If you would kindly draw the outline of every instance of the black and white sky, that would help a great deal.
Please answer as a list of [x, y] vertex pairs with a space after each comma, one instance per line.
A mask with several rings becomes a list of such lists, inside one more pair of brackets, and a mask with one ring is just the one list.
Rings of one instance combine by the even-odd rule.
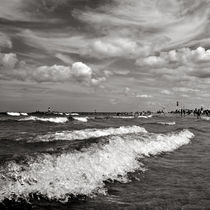
[[23, 111], [46, 110], [50, 104], [55, 110], [66, 111], [117, 111], [133, 111], [146, 109], [155, 110], [164, 106], [168, 109], [175, 109], [176, 101], [180, 101], [182, 106], [193, 108], [201, 105], [210, 109], [210, 1], [206, 0], [0, 0], [0, 111]]

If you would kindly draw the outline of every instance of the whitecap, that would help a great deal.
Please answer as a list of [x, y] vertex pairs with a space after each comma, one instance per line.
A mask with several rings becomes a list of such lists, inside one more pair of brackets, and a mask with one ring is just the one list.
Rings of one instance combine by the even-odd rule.
[[210, 117], [206, 116], [202, 116], [201, 119], [209, 121], [210, 119]]
[[79, 114], [77, 113], [71, 113], [71, 116], [79, 116]]
[[42, 117], [31, 116], [24, 118], [18, 120], [20, 121], [40, 121], [45, 122], [60, 123], [64, 123], [68, 121], [68, 118], [66, 117], [50, 117], [52, 118]]
[[28, 114], [26, 113], [19, 113], [23, 116], [28, 116]]
[[143, 133], [147, 133], [147, 130], [146, 132], [145, 128], [138, 126], [122, 126], [118, 128], [97, 129], [86, 129], [82, 130], [64, 131], [58, 132], [46, 134], [47, 135], [40, 135], [36, 137], [33, 141], [46, 141], [65, 140], [81, 140], [85, 139], [94, 138], [103, 137], [111, 135], [119, 135], [135, 133], [139, 133], [139, 132]]
[[118, 119], [133, 119], [135, 117], [133, 116], [113, 116], [113, 118]]
[[138, 118], [143, 118], [147, 119], [152, 117], [152, 115], [139, 115]]
[[0, 177], [0, 200], [16, 198], [23, 198], [27, 199], [30, 195], [35, 194], [44, 196], [50, 199], [54, 199], [62, 201], [67, 201], [69, 195], [85, 195], [90, 196], [99, 193], [105, 194], [106, 192], [104, 181], [109, 180], [116, 180], [120, 182], [125, 182], [129, 181], [126, 173], [138, 170], [145, 172], [145, 168], [140, 161], [146, 156], [157, 155], [163, 152], [172, 152], [180, 147], [189, 143], [191, 138], [195, 135], [188, 130], [184, 130], [178, 133], [162, 134], [131, 134], [123, 136], [115, 136], [107, 137], [109, 141], [107, 144], [97, 144], [87, 148], [82, 151], [76, 151], [59, 155], [42, 154], [36, 159], [29, 159], [27, 164], [19, 164], [14, 162], [10, 162], [5, 166], [0, 169], [1, 176]]
[[20, 116], [20, 113], [16, 112], [7, 112], [7, 115], [12, 116]]
[[172, 126], [176, 124], [176, 122], [157, 122], [157, 124], [163, 125], [167, 125]]
[[73, 119], [79, 121], [84, 122], [88, 122], [88, 117], [73, 117]]

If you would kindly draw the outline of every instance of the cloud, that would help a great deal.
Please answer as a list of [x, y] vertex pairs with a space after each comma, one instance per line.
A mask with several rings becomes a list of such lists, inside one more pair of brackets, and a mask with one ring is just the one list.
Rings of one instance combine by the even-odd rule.
[[66, 81], [70, 80], [72, 75], [71, 76], [71, 71], [70, 67], [66, 66], [58, 65], [55, 65], [51, 66], [42, 66], [35, 69], [30, 76], [32, 77], [30, 78], [38, 82], [59, 82]]
[[124, 94], [127, 95], [129, 94], [130, 90], [130, 88], [126, 87], [124, 90]]
[[73, 59], [71, 57], [61, 53], [57, 53], [56, 52], [55, 57], [59, 59], [65, 63], [71, 65], [73, 63]]
[[[31, 83], [44, 83], [42, 85], [65, 85], [66, 90], [72, 86], [84, 89], [88, 87], [101, 87], [105, 83], [100, 97], [111, 99], [119, 98], [119, 101], [127, 101], [126, 93], [129, 97], [130, 109], [137, 97], [142, 98], [142, 102], [154, 101], [147, 98], [154, 97], [155, 101], [165, 103], [169, 96], [173, 98], [177, 95], [200, 95], [195, 90], [203, 88], [208, 89], [210, 78], [209, 66], [210, 62], [210, 29], [209, 25], [210, 19], [210, 0], [154, 0], [150, 1], [140, 0], [107, 0], [103, 1], [83, 0], [15, 0], [11, 2], [7, 0], [1, 0], [0, 16], [2, 27], [0, 34], [0, 80], [19, 80]], [[90, 103], [96, 103], [92, 99]]]
[[92, 54], [92, 56], [98, 56], [99, 58], [108, 57], [118, 57], [135, 58], [138, 56], [145, 56], [149, 54], [150, 52], [150, 46], [144, 45], [141, 44], [133, 40], [128, 38], [116, 37], [110, 37], [108, 36], [104, 38], [93, 39], [88, 46], [88, 48]]
[[[116, 58], [137, 59], [137, 63], [143, 62], [148, 65], [153, 66], [161, 66], [163, 61], [161, 57], [154, 56], [157, 52], [166, 51], [172, 48], [176, 48], [183, 44], [187, 44], [195, 39], [199, 40], [199, 36], [204, 34], [207, 29], [208, 21], [208, 9], [207, 11], [208, 2], [202, 0], [198, 2], [193, 0], [188, 5], [185, 0], [177, 1], [170, 0], [162, 1], [126, 0], [116, 0], [97, 3], [94, 2], [95, 6], [92, 10], [93, 2], [80, 0], [80, 2], [63, 0], [61, 2], [57, 1], [45, 1], [37, 3], [30, 3], [43, 12], [42, 6], [47, 16], [60, 8], [62, 12], [67, 12], [65, 8], [68, 8], [74, 19], [69, 22], [74, 27], [65, 27], [60, 31], [53, 29], [50, 37], [47, 31], [31, 30], [23, 30], [18, 34], [25, 44], [54, 55], [66, 63], [70, 62], [66, 56], [62, 56], [66, 53], [73, 53], [85, 58], [106, 59]], [[85, 23], [85, 30], [79, 30], [74, 26], [75, 22], [80, 25]], [[71, 5], [76, 7], [72, 10]]]
[[2, 48], [12, 48], [12, 43], [9, 37], [5, 34], [0, 32], [0, 52]]
[[108, 77], [112, 76], [113, 74], [111, 71], [107, 70], [105, 70], [104, 73], [105, 76]]
[[209, 14], [208, 10], [209, 2], [204, 0], [199, 1], [192, 0], [189, 5], [186, 0], [177, 1], [167, 0], [163, 1], [159, 1], [129, 0], [113, 0], [113, 3], [109, 5], [99, 7], [94, 10], [77, 10], [73, 12], [74, 17], [88, 24], [97, 31], [103, 31], [106, 35], [106, 39], [114, 40], [117, 33], [119, 37], [129, 38], [131, 42], [141, 43], [142, 47], [148, 44], [155, 50], [161, 50], [172, 47], [174, 48], [186, 43], [196, 38], [205, 32], [208, 26], [209, 19], [208, 18]]
[[85, 64], [81, 62], [76, 62], [69, 66], [56, 65], [50, 66], [42, 66], [33, 71], [32, 78], [30, 78], [38, 82], [57, 82], [72, 81], [76, 81], [83, 84], [91, 86], [96, 86], [100, 84], [102, 82], [106, 80], [106, 78], [104, 77], [100, 77], [96, 76], [92, 69], [88, 66]]
[[24, 20], [26, 16], [21, 10], [22, 6], [22, 0], [15, 0], [15, 2], [13, 1], [1, 0], [0, 15], [1, 18], [3, 18], [11, 20]]
[[198, 64], [208, 62], [210, 62], [210, 51], [209, 49], [205, 50], [205, 48], [201, 47], [196, 48], [198, 49], [192, 50], [189, 48], [183, 48], [176, 50], [172, 50], [168, 52], [161, 52], [159, 56], [151, 56], [141, 59], [137, 60], [136, 63], [141, 66], [160, 67], [165, 67], [171, 65], [175, 66], [188, 65]]
[[112, 98], [111, 100], [110, 98], [110, 103], [113, 105], [115, 105], [119, 103], [119, 100], [114, 98]]
[[4, 54], [5, 53], [0, 53], [0, 63], [3, 67], [5, 69], [11, 69], [15, 68], [15, 67], [18, 63], [19, 62], [17, 58], [16, 54], [12, 53], [8, 53]]
[[174, 80], [192, 80], [192, 77], [205, 79], [210, 77], [209, 67], [210, 61], [210, 50], [202, 47], [199, 47], [193, 50], [189, 48], [183, 48], [166, 52], [160, 52], [160, 54], [156, 56], [149, 56], [145, 58], [141, 58], [136, 61], [136, 65], [144, 69], [144, 70], [153, 74], [153, 77], [161, 77], [167, 79]]
[[97, 86], [106, 80], [106, 77], [101, 77], [96, 75], [90, 67], [85, 64], [81, 62], [76, 62], [69, 66], [58, 65], [46, 66], [41, 66], [32, 68], [22, 61], [19, 61], [15, 53], [9, 53], [7, 54], [0, 54], [0, 65], [2, 66], [2, 70], [0, 75], [1, 79], [7, 79], [9, 80], [14, 79], [23, 81], [28, 80], [35, 81], [40, 83], [45, 82], [65, 82], [69, 81], [74, 82], [74, 81], [90, 86]]
[[166, 95], [170, 95], [171, 93], [171, 91], [164, 89], [166, 90], [161, 90], [160, 93]]
[[137, 98], [151, 98], [152, 96], [151, 95], [143, 94], [141, 95], [136, 95]]
[[193, 93], [197, 92], [200, 92], [200, 90], [198, 89], [189, 88], [185, 87], [176, 87], [172, 89], [174, 90], [174, 91], [186, 93], [191, 92], [195, 92]]
[[78, 81], [80, 82], [83, 81], [89, 81], [91, 78], [93, 73], [91, 68], [85, 64], [81, 62], [75, 62], [77, 63], [73, 63], [72, 66], [72, 72], [71, 72], [73, 77]]

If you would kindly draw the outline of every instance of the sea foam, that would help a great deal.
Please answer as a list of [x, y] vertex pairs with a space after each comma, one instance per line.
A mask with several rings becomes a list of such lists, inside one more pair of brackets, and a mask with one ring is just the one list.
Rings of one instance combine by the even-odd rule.
[[49, 133], [45, 135], [40, 135], [36, 137], [33, 141], [46, 141], [65, 140], [79, 140], [93, 138], [103, 137], [111, 135], [120, 135], [132, 133], [137, 133], [141, 132], [143, 133], [147, 133], [147, 132], [143, 127], [137, 126], [122, 126], [118, 128], [97, 129], [86, 129], [82, 130], [64, 131], [52, 133]]
[[146, 118], [144, 119], [152, 118], [154, 116], [150, 115], [139, 115], [138, 118]]
[[29, 116], [30, 117], [26, 117], [18, 120], [21, 121], [40, 121], [45, 122], [60, 123], [64, 123], [68, 121], [68, 118], [66, 117], [50, 117], [52, 118], [43, 117]]
[[12, 116], [20, 116], [20, 113], [16, 112], [7, 112], [7, 115]]
[[83, 122], [87, 122], [88, 121], [88, 117], [73, 117], [73, 119], [79, 121]]
[[19, 113], [23, 116], [28, 116], [28, 113]]
[[116, 180], [120, 182], [128, 182], [127, 172], [133, 172], [137, 170], [145, 172], [145, 169], [141, 161], [145, 156], [156, 155], [165, 152], [170, 152], [180, 147], [189, 143], [191, 138], [195, 135], [188, 130], [184, 130], [178, 133], [160, 134], [129, 134], [122, 136], [114, 136], [104, 137], [108, 139], [108, 144], [98, 143], [80, 151], [74, 151], [70, 153], [63, 153], [59, 155], [51, 154], [40, 154], [39, 158], [31, 159], [29, 157], [28, 161], [21, 164], [20, 163], [10, 162], [0, 169], [0, 200], [9, 199], [14, 199], [23, 198], [27, 199], [31, 195], [36, 194], [37, 196], [41, 195], [49, 199], [59, 200], [64, 202], [67, 201], [70, 195], [84, 195], [91, 196], [100, 193], [106, 193], [106, 189], [104, 181], [109, 180], [111, 181]]
[[210, 121], [210, 117], [206, 116], [202, 116], [201, 119], [205, 120]]
[[157, 122], [157, 124], [163, 125], [167, 125], [172, 126], [176, 124], [176, 122]]

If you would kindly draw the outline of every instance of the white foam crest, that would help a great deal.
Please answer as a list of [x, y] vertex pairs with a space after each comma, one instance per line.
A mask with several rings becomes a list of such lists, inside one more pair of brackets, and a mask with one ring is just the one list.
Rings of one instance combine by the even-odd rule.
[[157, 124], [163, 125], [167, 125], [172, 126], [176, 124], [176, 122], [157, 122]]
[[210, 117], [206, 116], [202, 116], [201, 119], [209, 121], [210, 119]]
[[20, 113], [16, 112], [7, 112], [7, 115], [12, 116], [20, 116]]
[[105, 193], [104, 182], [106, 180], [116, 180], [122, 182], [128, 181], [127, 176], [127, 172], [133, 172], [136, 170], [140, 170], [144, 171], [143, 165], [138, 161], [145, 156], [154, 155], [164, 152], [169, 152], [189, 143], [191, 138], [195, 135], [189, 131], [185, 130], [176, 134], [174, 133], [165, 135], [161, 134], [135, 134], [124, 136], [112, 136], [107, 144], [98, 144], [85, 149], [66, 154], [61, 154], [60, 156], [50, 155], [42, 155], [37, 160], [29, 161], [27, 165], [20, 165], [13, 162], [7, 165], [7, 167], [1, 168], [0, 173], [5, 173], [0, 178], [0, 201], [6, 198], [10, 199], [14, 197], [19, 198], [19, 197], [26, 198], [32, 193], [48, 197], [48, 199], [55, 199], [65, 201], [67, 200], [69, 194], [78, 195], [92, 195], [96, 193]]
[[79, 114], [77, 113], [72, 113], [69, 115], [74, 116], [79, 116]]
[[143, 118], [147, 119], [152, 117], [152, 115], [139, 115], [138, 118]]
[[111, 135], [119, 135], [135, 133], [139, 133], [139, 132], [143, 133], [147, 133], [147, 132], [143, 127], [137, 126], [122, 126], [118, 128], [97, 129], [87, 129], [81, 130], [65, 131], [53, 133], [51, 133], [44, 135], [37, 136], [35, 140], [34, 138], [34, 141], [46, 141], [65, 140], [81, 140], [85, 139], [94, 138], [103, 137]]
[[133, 119], [135, 117], [133, 116], [113, 116], [113, 118], [118, 119]]
[[73, 119], [79, 121], [83, 122], [87, 122], [88, 121], [88, 117], [73, 117]]
[[28, 114], [26, 113], [19, 113], [23, 116], [28, 116]]
[[40, 121], [47, 122], [60, 123], [64, 123], [68, 121], [68, 118], [66, 117], [54, 117], [48, 118], [42, 117], [31, 116], [24, 118], [18, 120], [20, 121]]

